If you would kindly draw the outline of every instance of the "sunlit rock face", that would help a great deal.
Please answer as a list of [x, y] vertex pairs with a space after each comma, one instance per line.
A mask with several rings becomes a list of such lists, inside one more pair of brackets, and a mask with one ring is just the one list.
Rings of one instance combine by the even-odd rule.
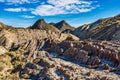
[[[118, 36], [114, 36], [114, 40], [108, 41], [104, 40], [100, 40], [88, 39], [82, 40], [72, 34], [68, 33], [64, 33], [57, 29], [58, 28], [52, 28], [55, 26], [50, 26], [50, 24], [48, 24], [43, 20], [38, 20], [34, 25], [26, 29], [24, 28], [14, 28], [12, 27], [8, 28], [8, 26], [5, 28], [0, 28], [0, 80], [13, 80], [13, 79], [17, 80], [21, 79], [42, 80], [119, 80], [120, 78], [120, 40], [115, 39], [120, 37]], [[89, 30], [90, 26], [85, 24], [82, 30]], [[93, 25], [96, 25], [101, 22], [104, 23], [104, 20], [100, 20], [96, 23]], [[119, 30], [116, 34], [117, 35], [119, 34]], [[109, 18], [105, 20], [105, 21], [109, 20]]]
[[63, 41], [59, 43], [56, 43], [58, 42], [52, 44], [52, 42], [49, 46], [49, 51], [52, 51], [58, 53], [60, 55], [67, 56], [67, 57], [76, 59], [82, 61], [80, 62], [84, 62], [85, 59], [87, 61], [84, 63], [88, 63], [86, 62], [88, 61], [93, 57], [94, 57], [93, 61], [96, 59], [98, 63], [99, 63], [99, 59], [97, 60], [97, 58], [104, 58], [105, 59], [111, 61], [116, 65], [119, 65], [119, 59], [120, 61], [119, 56], [119, 50], [120, 52], [119, 48], [120, 46], [118, 45], [115, 46], [119, 46], [115, 48], [116, 47], [110, 47], [112, 46], [108, 44], [113, 44], [113, 42], [107, 41], [96, 41], [96, 42], [88, 40], [89, 41], [85, 40], [87, 41], [75, 41], [77, 42], [73, 41]]
[[0, 55], [5, 53], [8, 52], [7, 49], [6, 49], [2, 46], [0, 46]]
[[82, 39], [88, 39], [89, 38], [101, 40], [116, 40], [120, 39], [120, 34], [119, 36], [120, 30], [120, 15], [119, 15], [112, 17], [108, 18], [100, 19], [95, 22], [90, 24], [86, 24], [75, 29], [72, 33]]
[[[6, 79], [5, 75], [9, 77], [6, 78], [11, 79], [29, 79], [36, 80], [34, 79], [57, 80], [65, 79], [72, 80], [70, 79], [76, 80], [84, 79], [83, 80], [89, 79], [93, 79], [94, 80], [99, 78], [102, 79], [106, 80], [111, 78], [116, 80], [120, 78], [116, 73], [119, 72], [120, 58], [119, 51], [120, 53], [120, 49], [119, 41], [108, 41], [80, 40], [76, 37], [67, 33], [68, 34], [62, 33], [55, 33], [51, 31], [42, 30], [30, 29], [2, 29], [0, 33], [0, 42], [1, 48], [0, 46], [1, 52], [2, 52], [1, 57], [5, 59], [6, 63], [6, 67], [4, 71], [3, 66], [0, 66], [2, 70], [1, 71], [0, 75], [3, 77], [0, 77], [2, 79]], [[6, 72], [8, 73], [3, 75], [2, 74]], [[10, 59], [7, 61], [6, 57]], [[96, 70], [100, 70], [101, 71], [96, 71]], [[111, 73], [111, 71], [113, 72], [115, 73]], [[8, 71], [5, 70], [10, 70]]]

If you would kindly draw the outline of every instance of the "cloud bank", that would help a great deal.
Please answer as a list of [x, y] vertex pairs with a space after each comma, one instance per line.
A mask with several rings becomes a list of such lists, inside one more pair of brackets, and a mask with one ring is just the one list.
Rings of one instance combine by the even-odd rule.
[[90, 1], [75, 0], [47, 0], [47, 4], [43, 4], [38, 6], [36, 9], [32, 11], [32, 14], [43, 16], [60, 15], [58, 14], [75, 14], [79, 13], [88, 12], [96, 8], [92, 6], [92, 2]]
[[11, 5], [16, 4], [14, 5], [19, 4], [32, 3], [36, 3], [40, 1], [38, 0], [0, 0], [0, 2], [5, 2], [7, 4]]
[[25, 8], [6, 8], [3, 10], [11, 12], [23, 12], [28, 10]]
[[[52, 16], [66, 14], [77, 14], [82, 13], [89, 12], [96, 8], [96, 6], [92, 4], [94, 4], [94, 1], [78, 0], [0, 0], [0, 2], [5, 2], [6, 4], [10, 4], [15, 5], [13, 4], [17, 4], [20, 6], [17, 8], [9, 8], [3, 9], [6, 11], [17, 12], [30, 11], [31, 14], [41, 16]], [[25, 8], [22, 6], [20, 5], [23, 4], [34, 4], [32, 3], [36, 4], [40, 4], [35, 7], [29, 7]]]

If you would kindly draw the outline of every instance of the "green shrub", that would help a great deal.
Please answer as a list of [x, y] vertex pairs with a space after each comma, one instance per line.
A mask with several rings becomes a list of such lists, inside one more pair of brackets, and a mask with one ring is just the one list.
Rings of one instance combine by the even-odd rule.
[[25, 73], [26, 74], [22, 74], [21, 77], [25, 79], [29, 79], [30, 77], [30, 75], [29, 75]]

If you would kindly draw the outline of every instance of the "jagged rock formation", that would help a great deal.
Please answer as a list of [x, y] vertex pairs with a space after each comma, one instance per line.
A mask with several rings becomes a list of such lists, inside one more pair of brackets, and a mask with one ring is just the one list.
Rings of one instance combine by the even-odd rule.
[[69, 32], [74, 30], [75, 28], [69, 25], [66, 21], [63, 20], [57, 23], [52, 24], [54, 23], [51, 24], [53, 25], [61, 31], [64, 32]]
[[[37, 56], [35, 57], [36, 56], [31, 57], [31, 61], [26, 61], [27, 57], [27, 53], [26, 55], [23, 51], [19, 50], [20, 51], [10, 52], [0, 56], [1, 57], [0, 60], [4, 61], [6, 63], [6, 67], [1, 66], [0, 78], [3, 79], [25, 79], [40, 80], [38, 79], [47, 80], [90, 80], [88, 79], [93, 80], [119, 80], [120, 77], [117, 75], [113, 73], [108, 73], [108, 71], [106, 70], [102, 71], [98, 71], [93, 69], [86, 68], [79, 65], [73, 63], [69, 61], [67, 61], [57, 57], [56, 55], [56, 57], [53, 55], [45, 51], [37, 51], [35, 55]], [[8, 77], [5, 77], [6, 76]]]
[[16, 50], [20, 48], [25, 49], [23, 50], [27, 50], [29, 51], [30, 49], [30, 53], [31, 53], [36, 50], [40, 50], [43, 46], [44, 48], [45, 41], [48, 39], [61, 41], [66, 39], [70, 37], [71, 38], [74, 40], [78, 40], [80, 39], [70, 34], [65, 34], [53, 32], [49, 30], [50, 31], [43, 30], [39, 30], [33, 29], [35, 30], [31, 29], [7, 29], [9, 30], [4, 29], [0, 31], [0, 45], [4, 46], [6, 49], [11, 50]]
[[[25, 77], [23, 78], [29, 77], [28, 74], [24, 74], [20, 73], [21, 69], [20, 65], [21, 66], [27, 65], [27, 61], [28, 62], [33, 60], [33, 55], [35, 59], [36, 57], [34, 55], [35, 51], [39, 51], [44, 49], [48, 46], [47, 45], [48, 40], [61, 41], [71, 38], [69, 39], [74, 40], [78, 40], [80, 39], [75, 36], [71, 34], [68, 34], [56, 32], [50, 30], [34, 29], [17, 28], [2, 28], [0, 31], [0, 53], [1, 57], [4, 57], [3, 59], [5, 58], [5, 59], [4, 63], [6, 61], [5, 70], [3, 66], [2, 64], [3, 64], [2, 60], [1, 63], [2, 61], [0, 68], [1, 69], [0, 74], [0, 79], [10, 79], [8, 78], [16, 79], [16, 77], [22, 78]], [[9, 58], [10, 58], [7, 62], [7, 57]], [[12, 72], [14, 74], [9, 74]], [[15, 72], [18, 71], [19, 73]], [[9, 76], [7, 77], [4, 76]], [[22, 53], [21, 51], [22, 49]], [[5, 57], [3, 56], [7, 56]], [[6, 74], [3, 74], [4, 73]]]
[[35, 29], [48, 30], [50, 30], [54, 32], [60, 32], [57, 28], [52, 25], [51, 25], [47, 23], [46, 23], [44, 19], [41, 19], [37, 21], [36, 20], [35, 24], [34, 24], [30, 27], [28, 28]]
[[53, 31], [52, 32], [53, 28], [51, 30], [50, 26], [46, 26], [47, 24], [42, 20], [39, 25], [39, 21], [38, 20], [38, 24], [31, 28], [31, 27], [26, 29], [24, 28], [2, 28], [0, 31], [0, 79], [5, 80], [9, 80], [13, 79], [17, 80], [21, 79], [42, 80], [119, 80], [120, 78], [120, 40], [105, 41], [95, 40], [80, 40], [75, 36], [71, 34], [67, 33], [62, 33], [58, 31]]
[[95, 39], [99, 39], [106, 40], [104, 39], [108, 40], [115, 39], [120, 39], [119, 32], [120, 34], [120, 15], [116, 15], [118, 16], [103, 19], [99, 19], [99, 20], [95, 22], [90, 24], [86, 24], [78, 28], [73, 31], [73, 34], [81, 38], [81, 39], [90, 38]]
[[[120, 64], [120, 58], [119, 60], [120, 54], [120, 45], [112, 41], [111, 42], [107, 41], [95, 41], [87, 40], [85, 41], [63, 41], [59, 43], [52, 42], [48, 44], [49, 48], [48, 52], [49, 51], [50, 51], [58, 53], [60, 55], [67, 56], [67, 57], [76, 59], [86, 64], [88, 63], [89, 65], [96, 65], [94, 64], [98, 65], [100, 63], [99, 58], [102, 58], [112, 62], [116, 65], [119, 66]], [[94, 61], [90, 61], [90, 64], [89, 61], [90, 60], [92, 60]], [[120, 41], [116, 41], [119, 43]], [[113, 46], [115, 45], [116, 47]]]

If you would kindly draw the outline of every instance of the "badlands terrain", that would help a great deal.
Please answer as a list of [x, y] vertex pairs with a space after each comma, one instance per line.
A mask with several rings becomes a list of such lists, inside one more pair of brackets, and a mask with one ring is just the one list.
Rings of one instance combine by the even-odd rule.
[[118, 15], [113, 17], [102, 19], [90, 24], [86, 24], [77, 28], [75, 28], [70, 25], [65, 21], [63, 20], [57, 23], [46, 23], [43, 18], [37, 21], [36, 22], [36, 23], [31, 26], [27, 28], [15, 28], [11, 26], [0, 23], [0, 80], [20, 80], [24, 79], [39, 80], [120, 80], [120, 15]]

